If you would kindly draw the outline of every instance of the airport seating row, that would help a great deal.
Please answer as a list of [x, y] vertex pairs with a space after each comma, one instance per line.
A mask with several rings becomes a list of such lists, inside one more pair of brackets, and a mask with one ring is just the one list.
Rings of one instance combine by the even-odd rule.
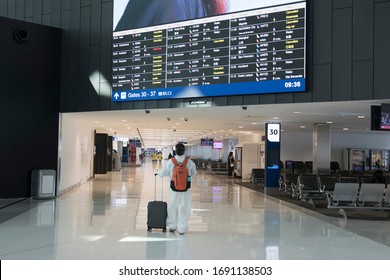
[[340, 209], [339, 213], [345, 218], [347, 218], [346, 214], [344, 209], [365, 209], [386, 210], [390, 210], [390, 192], [386, 187], [385, 183], [336, 183], [333, 191], [326, 192], [326, 196], [328, 203], [328, 208], [333, 209]]
[[250, 175], [250, 181], [251, 183], [259, 186], [260, 185], [264, 184], [264, 182], [265, 170], [262, 168], [253, 168]]
[[[280, 190], [285, 192], [290, 193], [295, 197], [299, 197], [299, 193], [305, 189], [318, 190], [322, 192], [327, 191], [333, 191], [336, 182], [345, 183], [370, 183], [373, 173], [371, 172], [360, 173], [346, 172], [342, 172], [335, 174], [322, 174], [300, 173], [302, 174], [294, 173], [290, 173], [282, 173], [279, 180], [279, 184]], [[389, 174], [384, 174], [387, 188], [387, 182], [390, 182], [390, 178]]]
[[227, 162], [218, 161], [212, 160], [208, 160], [196, 158], [191, 159], [193, 160], [196, 165], [197, 169], [201, 169], [206, 170], [211, 173], [216, 174], [227, 174], [228, 172], [228, 167]]
[[228, 167], [227, 162], [213, 161], [208, 161], [206, 167], [207, 165], [207, 169], [210, 173], [217, 174], [227, 174], [228, 172]]
[[364, 176], [356, 175], [350, 176], [344, 174], [337, 176], [326, 174], [301, 174], [285, 173], [281, 175], [279, 182], [280, 190], [289, 194], [293, 197], [304, 201], [308, 201], [315, 207], [313, 200], [326, 200], [328, 209], [339, 209], [340, 216], [347, 217], [344, 209], [363, 209], [390, 210], [390, 191], [387, 191], [387, 183], [370, 183], [368, 177], [369, 173]]

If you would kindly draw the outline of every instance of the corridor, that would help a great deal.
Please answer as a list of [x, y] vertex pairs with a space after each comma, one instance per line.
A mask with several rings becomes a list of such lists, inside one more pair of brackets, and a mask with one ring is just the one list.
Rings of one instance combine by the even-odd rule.
[[[96, 178], [55, 199], [47, 200], [37, 200], [27, 199], [0, 210], [0, 259], [5, 260], [149, 260], [172, 260], [176, 259], [191, 260], [264, 260], [268, 259], [293, 260], [388, 260], [390, 256], [389, 238], [390, 228], [390, 221], [378, 221], [347, 220], [331, 217], [326, 217], [306, 209], [295, 206], [238, 185], [235, 180], [212, 175], [205, 170], [199, 170], [198, 175], [193, 178], [192, 191], [192, 214], [190, 219], [189, 232], [182, 236], [177, 234], [155, 230], [148, 234], [146, 223], [148, 201], [153, 200], [154, 174], [161, 166], [154, 164], [147, 158], [141, 167], [125, 167], [120, 171], [112, 171], [105, 175], [96, 175]], [[163, 196], [164, 200], [169, 200], [168, 177], [163, 180], [164, 189]], [[157, 178], [157, 198], [161, 195], [161, 179]]]

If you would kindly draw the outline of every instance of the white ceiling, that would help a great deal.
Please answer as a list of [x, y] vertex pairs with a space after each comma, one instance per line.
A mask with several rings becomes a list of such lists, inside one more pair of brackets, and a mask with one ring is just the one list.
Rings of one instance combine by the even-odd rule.
[[277, 122], [282, 124], [282, 131], [290, 132], [305, 131], [312, 131], [313, 124], [331, 122], [331, 130], [335, 133], [386, 133], [370, 131], [370, 106], [385, 103], [390, 103], [390, 99], [385, 100], [363, 101], [309, 103], [274, 105], [247, 105], [245, 110], [240, 106], [216, 107], [179, 108], [165, 109], [150, 109], [148, 114], [145, 110], [113, 111], [106, 111], [79, 113], [67, 113], [71, 116], [100, 133], [129, 138], [137, 137], [142, 140], [144, 147], [154, 147], [159, 148], [175, 144], [179, 141], [185, 141], [189, 143], [200, 143], [201, 138], [225, 139], [230, 138], [237, 138], [242, 134], [262, 133], [266, 122]]

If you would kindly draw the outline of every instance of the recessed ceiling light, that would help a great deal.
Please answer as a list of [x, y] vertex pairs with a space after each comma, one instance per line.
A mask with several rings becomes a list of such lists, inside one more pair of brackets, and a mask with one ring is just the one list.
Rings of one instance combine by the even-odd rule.
[[329, 121], [325, 123], [329, 124], [332, 124], [334, 122], [331, 121]]
[[300, 127], [300, 128], [305, 129], [307, 127], [303, 125], [301, 126]]
[[348, 131], [350, 129], [348, 128], [343, 128], [344, 131]]
[[257, 125], [259, 123], [253, 122], [252, 125]]
[[301, 114], [301, 111], [294, 111], [294, 114]]
[[273, 120], [279, 120], [279, 117], [273, 117]]
[[239, 129], [243, 129], [245, 127], [243, 126], [239, 126]]
[[358, 115], [357, 118], [361, 119], [365, 119], [365, 116], [363, 115]]

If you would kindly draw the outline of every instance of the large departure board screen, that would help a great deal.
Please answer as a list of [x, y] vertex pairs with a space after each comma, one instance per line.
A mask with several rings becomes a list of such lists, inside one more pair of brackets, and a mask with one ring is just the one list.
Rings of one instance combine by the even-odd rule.
[[[305, 91], [306, 65], [306, 2], [286, 0], [228, 0], [222, 7], [214, 7], [214, 15], [209, 10], [213, 1], [198, 0], [190, 1], [174, 1], [140, 0], [116, 1], [114, 3], [114, 24], [112, 54], [112, 101], [127, 101], [184, 98], [193, 98], [217, 96], [295, 92]], [[120, 16], [116, 6], [120, 2], [124, 10]], [[169, 7], [169, 2], [175, 2], [176, 6]], [[163, 17], [164, 10], [171, 14]], [[184, 3], [182, 7], [177, 7], [178, 3]], [[164, 2], [164, 7], [157, 5]], [[180, 11], [171, 11], [180, 8]]]

